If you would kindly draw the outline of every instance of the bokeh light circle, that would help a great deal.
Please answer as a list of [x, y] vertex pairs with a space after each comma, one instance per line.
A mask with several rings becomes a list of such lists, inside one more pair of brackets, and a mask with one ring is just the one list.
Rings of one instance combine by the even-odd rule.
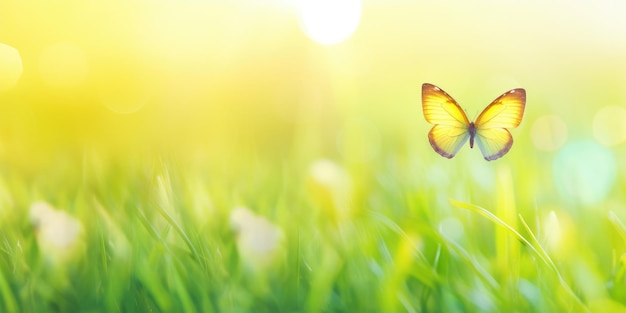
[[44, 83], [50, 87], [55, 88], [72, 88], [81, 84], [87, 76], [88, 70], [88, 63], [87, 58], [82, 49], [72, 43], [60, 42], [47, 47], [41, 53], [39, 59], [39, 69], [41, 77]]
[[595, 114], [593, 122], [593, 134], [595, 139], [602, 144], [609, 146], [617, 145], [623, 143], [626, 139], [626, 108], [619, 106], [606, 106]]
[[18, 50], [8, 45], [0, 43], [0, 92], [4, 91], [9, 90], [14, 87], [21, 76], [23, 71], [22, 61]]
[[577, 141], [568, 144], [558, 153], [554, 160], [553, 174], [557, 189], [564, 198], [578, 204], [589, 205], [597, 204], [605, 199], [613, 186], [616, 178], [616, 162], [612, 151], [605, 147], [592, 141]]
[[567, 140], [567, 126], [563, 120], [557, 115], [546, 115], [538, 118], [532, 125], [531, 134], [532, 141], [536, 148], [546, 151], [554, 151], [559, 149]]
[[309, 38], [318, 43], [325, 45], [334, 45], [342, 42], [351, 36], [356, 30], [359, 24], [361, 16], [361, 0], [299, 0], [298, 4], [300, 23], [303, 30]]
[[438, 226], [440, 234], [446, 238], [453, 241], [461, 241], [466, 238], [463, 224], [456, 218], [452, 217], [448, 217], [440, 222]]

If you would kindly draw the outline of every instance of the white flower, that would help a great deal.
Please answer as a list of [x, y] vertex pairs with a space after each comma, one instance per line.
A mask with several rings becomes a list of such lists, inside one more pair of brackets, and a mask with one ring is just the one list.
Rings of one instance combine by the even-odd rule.
[[352, 182], [347, 172], [341, 167], [332, 161], [325, 159], [320, 159], [311, 164], [309, 171], [309, 186], [312, 194], [319, 205], [332, 217], [337, 220], [343, 220], [349, 218], [351, 214]]
[[230, 222], [231, 229], [235, 232], [237, 248], [242, 265], [247, 269], [253, 272], [258, 273], [268, 269], [280, 262], [284, 248], [284, 233], [278, 226], [274, 225], [264, 217], [258, 216], [246, 208], [238, 207], [231, 211]]
[[30, 220], [35, 230], [37, 242], [42, 256], [47, 260], [54, 265], [63, 264], [75, 258], [84, 250], [83, 232], [83, 227], [80, 221], [63, 211], [55, 210], [50, 204], [43, 202], [34, 202], [30, 208]]

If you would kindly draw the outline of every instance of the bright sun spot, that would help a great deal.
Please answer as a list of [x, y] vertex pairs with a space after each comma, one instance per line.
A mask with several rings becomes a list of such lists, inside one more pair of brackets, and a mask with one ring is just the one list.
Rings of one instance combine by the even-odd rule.
[[326, 45], [334, 45], [342, 42], [351, 36], [356, 30], [359, 24], [361, 15], [361, 0], [299, 0], [297, 4], [301, 26], [306, 34], [315, 42]]

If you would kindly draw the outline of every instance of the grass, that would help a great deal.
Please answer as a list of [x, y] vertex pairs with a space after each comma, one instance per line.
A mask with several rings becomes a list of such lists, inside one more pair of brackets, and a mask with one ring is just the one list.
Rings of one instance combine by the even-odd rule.
[[[373, 167], [347, 163], [335, 168], [352, 179], [345, 203], [340, 203], [335, 184], [316, 181], [307, 162], [286, 158], [235, 158], [230, 169], [218, 166], [227, 160], [210, 160], [202, 166], [174, 158], [148, 157], [107, 161], [86, 152], [72, 172], [49, 168], [50, 175], [26, 178], [7, 168], [2, 178], [2, 219], [0, 271], [0, 305], [5, 312], [41, 312], [58, 311], [109, 312], [122, 311], [207, 312], [376, 312], [559, 311], [582, 312], [621, 308], [625, 299], [623, 258], [626, 230], [618, 211], [571, 211], [557, 207], [550, 216], [539, 199], [554, 190], [527, 200], [518, 195], [538, 183], [532, 173], [544, 170], [540, 165], [528, 173], [514, 157], [486, 165], [484, 175], [493, 175], [493, 192], [485, 193], [473, 177], [463, 174], [463, 163], [476, 160], [468, 157], [450, 161], [429, 154], [433, 167], [413, 158], [381, 153]], [[80, 220], [84, 227], [85, 250], [67, 262], [51, 263], [43, 252], [27, 214], [30, 204], [43, 199]], [[258, 260], [244, 260], [230, 216], [235, 206], [246, 206], [284, 231], [284, 254], [270, 266], [251, 269], [246, 266]], [[560, 229], [542, 227], [549, 218], [555, 219]], [[432, 173], [439, 166], [439, 176]]]

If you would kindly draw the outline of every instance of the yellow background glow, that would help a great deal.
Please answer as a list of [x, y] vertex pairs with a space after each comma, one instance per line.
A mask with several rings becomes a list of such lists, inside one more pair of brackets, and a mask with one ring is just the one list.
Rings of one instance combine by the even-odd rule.
[[[617, 2], [563, 4], [531, 2], [515, 5], [487, 1], [465, 2], [411, 3], [404, 1], [351, 1], [335, 2], [239, 0], [226, 2], [204, 1], [150, 2], [144, 1], [84, 2], [66, 1], [44, 2], [3, 2], [0, 6], [0, 52], [3, 69], [0, 75], [0, 135], [3, 159], [29, 167], [57, 154], [88, 147], [119, 154], [137, 151], [183, 151], [186, 156], [257, 151], [290, 151], [304, 155], [335, 155], [365, 160], [380, 155], [380, 143], [394, 144], [396, 149], [430, 149], [424, 137], [429, 128], [420, 111], [420, 87], [423, 82], [436, 83], [454, 96], [472, 119], [499, 93], [520, 86], [528, 91], [528, 104], [524, 120], [514, 135], [517, 144], [531, 143], [530, 126], [542, 115], [556, 114], [568, 126], [597, 112], [603, 105], [624, 106], [626, 79], [626, 30]], [[325, 18], [319, 9], [326, 5], [334, 7], [338, 15]], [[590, 124], [571, 131], [570, 136], [593, 132]]]

